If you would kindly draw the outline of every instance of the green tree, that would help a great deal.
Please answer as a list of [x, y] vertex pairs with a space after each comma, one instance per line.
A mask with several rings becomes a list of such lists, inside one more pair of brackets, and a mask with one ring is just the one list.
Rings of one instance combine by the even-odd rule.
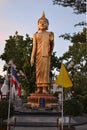
[[[56, 4], [63, 7], [68, 7], [72, 8], [75, 14], [85, 14], [86, 12], [86, 0], [53, 0], [53, 4], [55, 5]], [[86, 26], [87, 25], [86, 18], [85, 21], [80, 21], [80, 22], [75, 24], [74, 26], [76, 27], [77, 26]], [[66, 33], [65, 36], [67, 35]]]
[[83, 111], [83, 105], [76, 99], [75, 99], [71, 98], [73, 99], [65, 100], [63, 106], [64, 104], [63, 108], [64, 106], [64, 115], [68, 115], [69, 117], [69, 124], [68, 126], [70, 129], [71, 125], [71, 117], [74, 116], [81, 115]]
[[[64, 53], [62, 57], [59, 58], [60, 61], [64, 60], [66, 64], [67, 68], [71, 62], [73, 63], [69, 69], [68, 67], [68, 70], [72, 78], [73, 83], [73, 87], [71, 89], [72, 95], [78, 97], [79, 99], [83, 104], [84, 108], [84, 112], [87, 112], [87, 75], [86, 77], [87, 73], [87, 50], [86, 35], [87, 29], [85, 28], [84, 27], [82, 32], [74, 33], [72, 37], [70, 34], [71, 33], [66, 33], [59, 36], [60, 37], [64, 38], [64, 40], [69, 40], [72, 44], [72, 46], [69, 46], [69, 50], [65, 53]], [[86, 0], [53, 0], [53, 4], [55, 5], [55, 4], [59, 5], [63, 7], [68, 7], [72, 8], [75, 14], [80, 14], [78, 15], [85, 14], [86, 12]], [[86, 21], [81, 21], [83, 22], [80, 22], [74, 25], [77, 26], [84, 26], [82, 25], [86, 26]], [[68, 89], [67, 92], [69, 91]]]
[[[87, 50], [86, 35], [86, 28], [84, 28], [83, 31], [73, 35], [73, 36], [70, 37], [70, 41], [72, 42], [72, 46], [69, 46], [69, 50], [65, 53], [64, 53], [62, 57], [59, 58], [62, 60], [64, 60], [70, 75], [71, 75], [71, 76], [73, 83], [73, 88], [72, 86], [71, 91], [75, 92], [73, 94], [73, 96], [77, 96], [79, 99], [79, 101], [81, 96], [82, 100], [81, 99], [82, 102], [85, 107], [83, 108], [87, 110], [87, 104], [85, 104], [85, 101], [82, 101], [85, 100], [87, 100], [86, 98], [87, 98], [86, 94], [87, 96]], [[71, 62], [72, 62], [74, 63], [70, 66], [72, 67], [68, 67]]]
[[78, 14], [85, 13], [86, 11], [86, 0], [53, 0], [53, 4], [57, 4], [62, 6], [65, 7], [69, 7], [73, 8], [74, 12]]
[[[17, 70], [20, 75], [19, 78], [20, 78], [20, 82], [23, 89], [24, 88], [25, 90], [27, 95], [32, 92], [34, 92], [36, 88], [35, 83], [35, 63], [33, 67], [30, 66], [30, 59], [32, 47], [32, 37], [31, 39], [27, 33], [25, 39], [23, 39], [25, 38], [17, 33], [19, 32], [16, 32], [14, 36], [9, 36], [9, 38], [10, 39], [6, 40], [6, 44], [5, 47], [4, 52], [0, 57], [2, 60], [6, 61], [6, 63], [10, 62], [8, 61], [12, 59], [16, 66], [17, 66]], [[56, 58], [56, 53], [54, 52], [52, 56], [51, 65], [51, 80], [54, 75], [53, 71], [55, 67], [56, 68], [57, 68], [58, 71], [58, 66], [59, 62], [57, 56]], [[24, 74], [26, 76], [24, 76], [20, 73], [20, 69]], [[6, 69], [4, 66], [4, 70]]]
[[[6, 44], [5, 47], [4, 52], [0, 57], [3, 60], [7, 63], [12, 59], [17, 68], [18, 73], [20, 74], [19, 78], [22, 88], [24, 88], [28, 94], [32, 91], [34, 91], [35, 87], [35, 70], [34, 72], [35, 68], [36, 67], [32, 67], [31, 69], [30, 64], [30, 57], [32, 46], [32, 38], [28, 37], [30, 36], [26, 34], [26, 38], [24, 39], [25, 38], [17, 33], [19, 32], [16, 32], [14, 36], [9, 36], [9, 38], [10, 39], [6, 40]], [[24, 74], [24, 75], [23, 77], [20, 73], [21, 70]], [[4, 71], [6, 68], [7, 67], [4, 67]]]

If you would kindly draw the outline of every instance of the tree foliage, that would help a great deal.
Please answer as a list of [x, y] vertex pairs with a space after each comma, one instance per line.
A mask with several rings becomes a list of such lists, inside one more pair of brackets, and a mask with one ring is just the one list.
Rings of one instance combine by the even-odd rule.
[[[86, 0], [53, 0], [53, 4], [55, 5], [56, 4], [60, 6], [60, 5], [64, 7], [71, 7], [73, 10], [75, 14], [85, 14], [86, 12]], [[85, 22], [84, 20], [74, 25], [75, 27], [78, 26], [82, 26], [86, 27], [87, 23], [85, 19]]]
[[[69, 64], [72, 61], [74, 62], [74, 64], [79, 64], [80, 66], [77, 67], [78, 68], [79, 67], [80, 70], [83, 69], [83, 71], [82, 72], [85, 73], [86, 71], [84, 69], [87, 69], [86, 64], [87, 64], [87, 50], [86, 49], [87, 49], [87, 45], [86, 45], [86, 28], [84, 28], [83, 31], [76, 34], [76, 33], [73, 34], [73, 36], [69, 37], [69, 39], [64, 37], [64, 39], [69, 40], [72, 42], [73, 45], [69, 46], [69, 50], [63, 54], [63, 56], [61, 57], [61, 61], [63, 58], [65, 61], [68, 61]], [[78, 71], [80, 71], [77, 69]], [[83, 69], [84, 66], [84, 69]], [[84, 72], [83, 71], [84, 71]]]
[[82, 114], [83, 110], [83, 105], [81, 104], [82, 103], [77, 100], [78, 99], [71, 98], [73, 99], [66, 100], [64, 101], [63, 106], [64, 110], [63, 108], [64, 115], [68, 115], [69, 117], [69, 122], [68, 126], [70, 129], [71, 125], [71, 117], [73, 116], [77, 116]]
[[[76, 34], [76, 33], [71, 36], [69, 40], [72, 42], [72, 46], [69, 46], [69, 50], [65, 53], [64, 53], [62, 57], [60, 57], [61, 60], [65, 60], [64, 61], [66, 65], [70, 75], [72, 79], [73, 84], [73, 88], [72, 86], [71, 91], [75, 92], [73, 94], [73, 96], [79, 97], [77, 98], [81, 99], [79, 98], [83, 99], [81, 101], [86, 100], [87, 96], [86, 97], [87, 93], [87, 50], [86, 35], [86, 28], [84, 28], [83, 31]], [[70, 68], [69, 65], [72, 63], [73, 63]], [[87, 109], [87, 106], [84, 108]], [[87, 104], [84, 104], [84, 101], [83, 104], [85, 105]]]
[[[32, 47], [32, 40], [29, 36], [29, 35], [26, 34], [26, 38], [24, 39], [25, 38], [17, 33], [19, 32], [16, 32], [14, 36], [9, 36], [9, 38], [10, 39], [6, 40], [6, 44], [4, 49], [4, 53], [0, 56], [0, 58], [6, 62], [7, 64], [10, 60], [14, 60], [13, 61], [17, 68], [19, 74], [20, 70], [24, 73], [25, 76], [23, 77], [22, 78], [20, 74], [20, 78], [19, 76], [20, 79], [21, 85], [27, 92], [29, 92], [33, 91], [35, 85], [34, 84], [34, 76], [33, 76], [34, 74], [32, 73], [36, 72], [32, 70], [35, 68], [31, 68], [30, 65], [30, 55]], [[31, 82], [32, 87], [28, 87], [31, 85], [29, 85]], [[5, 67], [4, 68], [5, 70]]]
[[[67, 69], [72, 79], [73, 84], [73, 88], [72, 86], [71, 91], [73, 96], [78, 98], [82, 103], [84, 107], [84, 112], [87, 112], [87, 48], [86, 35], [87, 29], [85, 28], [84, 27], [82, 32], [74, 33], [72, 37], [70, 33], [66, 33], [59, 36], [60, 37], [64, 38], [64, 40], [69, 40], [72, 44], [72, 46], [69, 46], [69, 50], [63, 54], [63, 56], [59, 58], [59, 61], [64, 61], [67, 67]], [[53, 4], [59, 5], [63, 7], [68, 7], [72, 8], [75, 14], [85, 14], [86, 12], [86, 0], [53, 0]], [[83, 22], [80, 22], [74, 25], [75, 27], [78, 26], [82, 26], [86, 27], [87, 24], [86, 21], [81, 21]], [[69, 91], [68, 89], [67, 93]], [[71, 64], [72, 63], [74, 64]]]
[[86, 0], [53, 0], [53, 4], [57, 4], [62, 6], [65, 7], [69, 7], [73, 8], [74, 12], [77, 14], [81, 14], [86, 12]]
[[63, 106], [64, 104], [63, 108], [64, 106], [64, 115], [75, 116], [82, 114], [83, 108], [82, 104], [78, 101], [77, 100], [72, 98], [73, 99], [65, 100]]

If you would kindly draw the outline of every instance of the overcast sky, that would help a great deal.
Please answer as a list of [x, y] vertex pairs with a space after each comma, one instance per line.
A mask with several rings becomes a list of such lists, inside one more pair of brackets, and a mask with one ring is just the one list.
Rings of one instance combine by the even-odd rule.
[[[70, 33], [71, 35], [76, 32], [82, 31], [82, 26], [74, 27], [75, 24], [80, 22], [84, 20], [85, 22], [85, 15], [78, 15], [74, 14], [72, 9], [70, 8], [65, 8], [57, 5], [53, 5], [52, 0], [0, 0], [0, 54], [2, 54], [4, 52], [5, 42], [9, 37], [11, 35], [13, 36], [17, 30], [19, 34], [24, 36], [24, 38], [26, 34], [29, 34], [30, 38], [37, 30], [37, 22], [38, 20], [42, 15], [43, 10], [45, 13], [46, 18], [49, 20], [49, 31], [53, 31], [55, 36], [55, 44], [54, 51], [56, 51], [56, 54], [58, 57], [63, 55], [63, 53], [67, 51], [69, 46], [72, 44], [68, 41], [66, 41], [61, 38], [59, 38], [59, 35], [66, 33]], [[4, 75], [3, 72], [3, 65], [5, 64], [1, 59], [0, 62], [0, 75]]]

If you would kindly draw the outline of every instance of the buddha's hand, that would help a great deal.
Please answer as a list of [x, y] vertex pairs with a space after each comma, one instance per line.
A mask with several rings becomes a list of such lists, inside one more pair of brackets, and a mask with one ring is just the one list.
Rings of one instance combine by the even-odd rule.
[[50, 41], [53, 41], [54, 39], [54, 33], [52, 32], [51, 31], [49, 37], [50, 35]]
[[33, 66], [34, 62], [34, 58], [31, 58], [30, 62], [31, 68]]
[[49, 37], [50, 35], [50, 44], [48, 54], [51, 55], [53, 51], [54, 45], [54, 33], [52, 32], [51, 31]]

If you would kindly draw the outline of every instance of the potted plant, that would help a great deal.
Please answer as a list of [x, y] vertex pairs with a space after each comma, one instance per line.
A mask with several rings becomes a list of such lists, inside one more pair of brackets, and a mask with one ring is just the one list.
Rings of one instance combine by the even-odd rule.
[[83, 110], [83, 107], [81, 103], [76, 99], [72, 98], [73, 99], [65, 100], [63, 104], [64, 112], [65, 117], [66, 115], [69, 116], [69, 122], [67, 128], [65, 126], [64, 130], [73, 130], [76, 128], [72, 127], [71, 122], [71, 117], [74, 116], [81, 115]]
[[[2, 99], [0, 102], [0, 130], [2, 130], [6, 129], [6, 123], [2, 121], [8, 118], [8, 113], [9, 101], [6, 99]], [[10, 117], [14, 115], [14, 108], [12, 103], [11, 102], [10, 109]]]

